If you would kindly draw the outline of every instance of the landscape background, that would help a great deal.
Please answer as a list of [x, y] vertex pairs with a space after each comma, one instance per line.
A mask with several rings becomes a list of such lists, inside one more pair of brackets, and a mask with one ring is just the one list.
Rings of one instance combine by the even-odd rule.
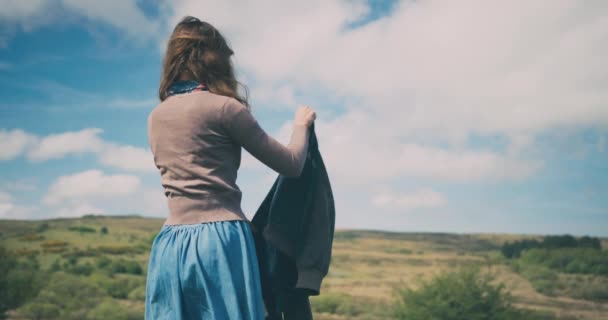
[[[217, 26], [233, 47], [236, 77], [248, 87], [253, 114], [270, 135], [287, 145], [297, 105], [308, 104], [316, 111], [315, 129], [335, 198], [337, 232], [332, 266], [321, 296], [312, 299], [318, 319], [446, 319], [450, 320], [607, 319], [606, 240], [608, 236], [608, 58], [608, 0], [549, 0], [527, 1], [485, 0], [250, 0], [0, 0], [0, 248], [0, 310], [7, 310], [11, 319], [141, 319], [147, 256], [151, 241], [167, 214], [167, 204], [148, 143], [146, 118], [157, 104], [161, 65], [168, 37], [179, 19], [190, 14]], [[251, 219], [277, 175], [244, 150], [237, 183], [243, 194], [242, 209]]]
[[[496, 234], [467, 234], [392, 232], [369, 230], [338, 230], [335, 235], [330, 271], [323, 283], [320, 296], [310, 298], [316, 319], [336, 320], [357, 319], [417, 319], [417, 317], [396, 316], [393, 312], [397, 300], [396, 289], [412, 288], [418, 290], [424, 285], [419, 280], [431, 280], [442, 274], [457, 272], [464, 266], [480, 266], [480, 274], [494, 275], [492, 285], [504, 284], [506, 289], [513, 297], [512, 305], [531, 314], [506, 317], [492, 316], [490, 308], [474, 301], [483, 316], [476, 318], [466, 313], [442, 319], [594, 319], [607, 319], [608, 313], [608, 239], [581, 238], [553, 237], [549, 249], [528, 249], [518, 258], [508, 259], [502, 254], [505, 242], [513, 243], [525, 239], [542, 241], [544, 236]], [[0, 255], [0, 296], [1, 306], [9, 309], [8, 319], [143, 319], [146, 271], [150, 245], [164, 220], [134, 216], [91, 216], [80, 218], [55, 219], [40, 221], [0, 221], [0, 244], [8, 249]], [[459, 300], [460, 294], [475, 297], [475, 286], [461, 281], [446, 281], [442, 289], [453, 296], [442, 300], [436, 291], [427, 290], [424, 302], [436, 310], [449, 300]], [[19, 260], [20, 264], [6, 262], [12, 256]], [[458, 287], [463, 283], [469, 286]]]

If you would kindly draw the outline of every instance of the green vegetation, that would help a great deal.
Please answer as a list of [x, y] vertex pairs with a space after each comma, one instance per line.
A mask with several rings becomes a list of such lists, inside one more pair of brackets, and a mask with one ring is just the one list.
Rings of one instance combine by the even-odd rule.
[[522, 252], [529, 249], [533, 249], [537, 248], [546, 249], [573, 248], [585, 248], [601, 250], [601, 243], [599, 239], [586, 236], [577, 239], [570, 235], [563, 235], [559, 236], [545, 236], [541, 242], [535, 239], [525, 239], [512, 242], [505, 242], [500, 250], [506, 258], [519, 258]]
[[397, 298], [393, 307], [395, 318], [401, 320], [433, 319], [450, 320], [491, 320], [532, 319], [537, 320], [541, 316], [545, 319], [552, 319], [551, 315], [544, 315], [534, 312], [517, 309], [513, 304], [513, 298], [506, 288], [504, 284], [492, 284], [497, 278], [487, 273], [482, 275], [478, 267], [464, 267], [459, 270], [442, 274], [429, 281], [423, 281], [420, 287], [416, 289], [405, 287], [397, 290]]
[[[367, 230], [336, 231], [331, 266], [321, 290], [321, 295], [310, 298], [316, 320], [381, 320], [410, 319], [422, 314], [424, 319], [484, 319], [485, 314], [494, 312], [494, 319], [538, 320], [561, 319], [608, 319], [608, 277], [605, 273], [606, 255], [597, 238], [576, 238], [568, 236], [526, 238], [513, 235], [464, 235], [440, 233], [404, 233]], [[0, 252], [0, 314], [10, 319], [143, 319], [146, 273], [149, 251], [164, 219], [149, 219], [136, 216], [116, 217], [90, 215], [75, 219], [60, 218], [43, 221], [0, 220]], [[503, 255], [506, 242], [526, 248], [509, 258]], [[491, 277], [484, 271], [493, 270]]]
[[85, 233], [85, 232], [94, 233], [97, 231], [95, 228], [93, 228], [86, 226], [71, 226], [67, 228], [69, 229], [68, 230], [76, 232]]
[[340, 315], [350, 317], [348, 318], [354, 317], [374, 319], [382, 319], [390, 317], [390, 311], [385, 303], [368, 299], [364, 299], [356, 297], [343, 293], [330, 293], [311, 298], [311, 302], [312, 308], [315, 313], [320, 313]]
[[534, 239], [524, 239], [504, 244], [501, 251], [505, 257], [512, 260], [511, 264], [514, 271], [518, 272], [528, 280], [537, 292], [550, 296], [565, 296], [578, 299], [597, 301], [608, 301], [608, 260], [608, 251], [602, 249], [601, 242], [599, 238], [585, 237], [577, 238], [567, 235], [561, 236], [545, 236], [541, 242]]
[[40, 270], [38, 262], [35, 258], [29, 257], [25, 260], [17, 258], [9, 254], [5, 248], [0, 247], [0, 319], [4, 319], [4, 314], [6, 311], [16, 307], [35, 296], [37, 291], [44, 286], [44, 277]]
[[587, 274], [591, 274], [608, 276], [608, 251], [586, 248], [559, 248], [555, 249], [530, 249], [523, 252], [520, 258], [521, 262], [525, 264], [544, 266], [557, 271], [568, 273]]

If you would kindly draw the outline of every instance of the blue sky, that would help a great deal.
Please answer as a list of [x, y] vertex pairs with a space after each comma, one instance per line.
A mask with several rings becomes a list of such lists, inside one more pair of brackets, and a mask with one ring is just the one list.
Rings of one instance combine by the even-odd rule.
[[[7, 5], [0, 16], [0, 218], [35, 219], [96, 213], [166, 216], [166, 209], [159, 178], [148, 148], [145, 117], [156, 104], [161, 60], [166, 39], [176, 21], [187, 13], [209, 21], [224, 33], [234, 48], [238, 77], [249, 86], [254, 114], [264, 128], [283, 143], [287, 143], [294, 112], [298, 104], [310, 104], [317, 112], [317, 132], [336, 198], [337, 228], [463, 232], [554, 233], [608, 235], [608, 65], [602, 57], [608, 55], [607, 4], [544, 0], [533, 4], [468, 0], [458, 5], [448, 1], [310, 1], [305, 3], [208, 1], [62, 1], [27, 1]], [[237, 183], [243, 191], [243, 208], [250, 218], [277, 175], [245, 152]]]

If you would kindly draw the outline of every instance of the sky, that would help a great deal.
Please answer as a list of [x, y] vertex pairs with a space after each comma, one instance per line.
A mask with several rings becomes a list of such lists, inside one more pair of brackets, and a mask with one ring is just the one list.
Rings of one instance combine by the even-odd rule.
[[[146, 116], [159, 102], [157, 95], [162, 57], [172, 28], [184, 15], [193, 15], [216, 26], [232, 45], [237, 77], [248, 86], [253, 113], [265, 130], [286, 145], [297, 105], [310, 105], [317, 113], [315, 128], [334, 194], [337, 229], [376, 229], [399, 231], [478, 233], [558, 234], [608, 236], [608, 58], [608, 1], [548, 0], [524, 1], [474, 0], [394, 0], [226, 1], [42, 0], [0, 1], [0, 219], [42, 219], [90, 214], [135, 214], [158, 217], [167, 216], [166, 201], [147, 141]], [[243, 161], [236, 181], [243, 193], [242, 208], [250, 219], [278, 175], [243, 150]]]

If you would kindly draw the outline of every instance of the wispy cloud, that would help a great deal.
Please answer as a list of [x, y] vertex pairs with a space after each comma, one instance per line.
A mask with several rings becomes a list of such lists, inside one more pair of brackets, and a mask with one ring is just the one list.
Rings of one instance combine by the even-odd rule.
[[67, 156], [81, 154], [92, 154], [96, 156], [101, 164], [129, 171], [144, 172], [157, 172], [150, 149], [119, 144], [104, 140], [99, 136], [104, 131], [99, 128], [86, 128], [79, 131], [71, 131], [39, 137], [19, 129], [9, 131], [0, 129], [0, 160], [8, 161], [23, 155], [30, 161], [34, 163], [39, 163], [54, 159], [59, 159]]
[[4, 25], [17, 27], [26, 32], [30, 32], [49, 24], [58, 23], [63, 24], [81, 22], [73, 16], [83, 17], [92, 22], [108, 25], [122, 31], [128, 37], [136, 40], [157, 39], [159, 31], [159, 22], [146, 16], [135, 0], [113, 0], [103, 1], [81, 0], [30, 0], [28, 1], [4, 1], [0, 16], [3, 20]]
[[110, 199], [115, 196], [130, 194], [136, 191], [140, 186], [140, 179], [132, 175], [106, 175], [99, 170], [90, 170], [78, 173], [59, 177], [50, 187], [48, 192], [43, 199], [43, 203], [50, 206], [60, 205], [65, 201], [75, 201], [99, 197]]
[[389, 208], [394, 211], [399, 212], [404, 212], [421, 208], [428, 208], [444, 206], [447, 202], [444, 195], [431, 189], [419, 189], [409, 193], [399, 193], [389, 190], [373, 195], [371, 201], [373, 205], [384, 208]]
[[103, 147], [104, 142], [97, 136], [103, 131], [98, 128], [89, 128], [80, 131], [72, 132], [68, 132], [57, 134], [52, 134], [41, 138], [36, 144], [32, 146], [27, 155], [28, 159], [34, 162], [46, 161], [50, 159], [54, 159], [61, 158], [70, 154], [91, 153], [100, 152]]

